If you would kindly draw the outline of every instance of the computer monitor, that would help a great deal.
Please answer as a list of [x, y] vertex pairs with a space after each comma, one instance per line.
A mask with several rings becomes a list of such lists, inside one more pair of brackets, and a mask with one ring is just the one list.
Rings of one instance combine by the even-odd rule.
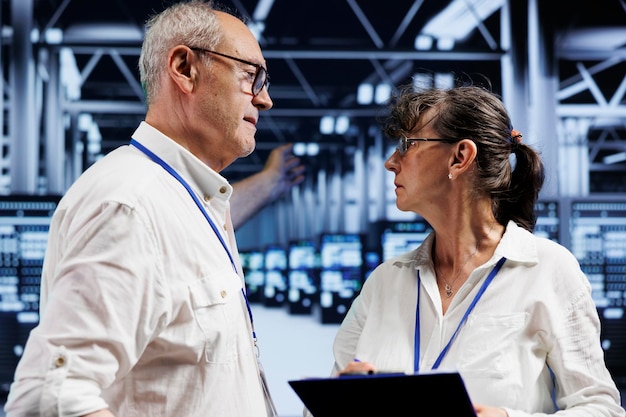
[[263, 304], [267, 307], [278, 307], [284, 305], [287, 297], [287, 252], [285, 248], [279, 245], [268, 245], [264, 251], [265, 266], [264, 264], [265, 277], [263, 297]]
[[364, 261], [364, 249], [363, 236], [355, 233], [326, 233], [321, 235], [320, 242], [321, 269], [328, 269], [362, 268]]
[[556, 201], [538, 201], [535, 205], [535, 211], [537, 218], [535, 228], [533, 232], [535, 235], [547, 238], [556, 242], [560, 242], [560, 223], [559, 203]]
[[295, 240], [290, 242], [288, 252], [288, 267], [290, 270], [309, 269], [313, 269], [317, 267], [318, 262], [317, 244], [312, 240], [305, 239], [301, 240]]
[[0, 355], [0, 391], [7, 392], [12, 381], [14, 372], [29, 334], [39, 321], [39, 296], [41, 272], [46, 248], [51, 217], [59, 202], [61, 196], [49, 195], [1, 195], [0, 200]]
[[319, 296], [319, 287], [317, 267], [318, 267], [319, 259], [316, 243], [311, 240], [303, 239], [290, 242], [288, 253], [288, 293], [287, 300], [290, 314], [299, 315], [307, 315], [312, 313], [314, 305], [318, 302]]
[[320, 235], [320, 254], [321, 260], [320, 283], [320, 299], [321, 319], [322, 323], [341, 323], [352, 301], [359, 293], [364, 281], [364, 269], [365, 259], [364, 236], [356, 233], [328, 233]]
[[415, 249], [419, 246], [432, 230], [431, 226], [424, 220], [420, 218], [412, 221], [390, 221], [379, 223], [381, 246], [381, 256], [383, 262], [397, 256]]
[[242, 264], [246, 286], [246, 292], [249, 303], [260, 303], [263, 299], [263, 293], [265, 281], [264, 260], [264, 254], [262, 251], [254, 250], [240, 252], [240, 257]]

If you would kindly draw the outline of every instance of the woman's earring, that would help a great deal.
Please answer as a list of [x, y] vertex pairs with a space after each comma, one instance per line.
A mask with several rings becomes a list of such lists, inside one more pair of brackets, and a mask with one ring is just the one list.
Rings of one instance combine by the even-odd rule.
[[452, 180], [453, 178], [453, 177], [452, 173], [448, 173], [448, 179]]

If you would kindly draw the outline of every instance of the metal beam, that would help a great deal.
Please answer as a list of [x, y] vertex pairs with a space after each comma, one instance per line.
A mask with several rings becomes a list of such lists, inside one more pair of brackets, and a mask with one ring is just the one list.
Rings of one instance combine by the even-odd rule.
[[9, 126], [10, 138], [10, 192], [18, 194], [35, 194], [37, 190], [39, 167], [39, 139], [37, 130], [32, 118], [36, 119], [34, 69], [33, 50], [30, 38], [30, 33], [33, 26], [33, 0], [11, 0], [11, 20], [14, 28], [13, 41], [10, 60], [10, 83], [11, 87], [10, 102], [10, 122]]
[[[441, 61], [497, 61], [502, 57], [503, 51], [476, 52], [434, 51], [404, 51], [382, 50], [356, 50], [352, 49], [340, 50], [293, 50], [264, 49], [263, 54], [266, 59], [300, 59], [323, 60], [369, 60], [373, 59], [384, 60], [391, 59], [400, 60]], [[99, 49], [103, 49], [103, 45], [95, 46], [65, 44], [63, 46], [71, 48], [75, 54], [93, 54]], [[140, 47], [126, 47], [108, 46], [121, 55], [140, 55]]]
[[370, 37], [370, 38], [374, 43], [376, 47], [380, 49], [384, 47], [384, 43], [377, 33], [375, 29], [371, 23], [367, 18], [362, 10], [356, 2], [356, 0], [347, 0], [348, 3], [353, 12]]
[[[146, 107], [144, 103], [137, 102], [110, 100], [94, 101], [96, 100], [80, 100], [64, 103], [63, 110], [70, 112], [101, 114], [130, 114], [143, 115], [146, 111]], [[351, 117], [374, 117], [381, 114], [381, 109], [378, 107], [374, 108], [286, 108], [282, 109], [274, 108], [265, 113], [267, 116], [278, 117], [319, 117], [329, 115], [345, 115]]]

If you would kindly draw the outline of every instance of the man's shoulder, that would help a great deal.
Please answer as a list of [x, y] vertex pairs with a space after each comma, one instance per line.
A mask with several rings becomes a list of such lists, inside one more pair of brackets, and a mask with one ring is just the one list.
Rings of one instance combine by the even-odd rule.
[[106, 201], [118, 202], [125, 205], [134, 206], [139, 199], [145, 200], [145, 196], [162, 196], [165, 192], [162, 176], [163, 169], [140, 153], [128, 146], [121, 146], [108, 154], [84, 171], [69, 188], [63, 197], [62, 204], [71, 205], [101, 204]]

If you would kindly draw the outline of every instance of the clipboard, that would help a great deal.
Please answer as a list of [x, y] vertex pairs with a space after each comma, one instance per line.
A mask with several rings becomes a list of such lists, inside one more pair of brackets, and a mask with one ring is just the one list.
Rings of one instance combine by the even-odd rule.
[[430, 417], [440, 415], [448, 415], [458, 417], [477, 417], [462, 379], [458, 371], [449, 373], [402, 374], [392, 373], [381, 373], [369, 375], [353, 375], [323, 378], [309, 378], [287, 381], [314, 417], [383, 416], [404, 417]]

